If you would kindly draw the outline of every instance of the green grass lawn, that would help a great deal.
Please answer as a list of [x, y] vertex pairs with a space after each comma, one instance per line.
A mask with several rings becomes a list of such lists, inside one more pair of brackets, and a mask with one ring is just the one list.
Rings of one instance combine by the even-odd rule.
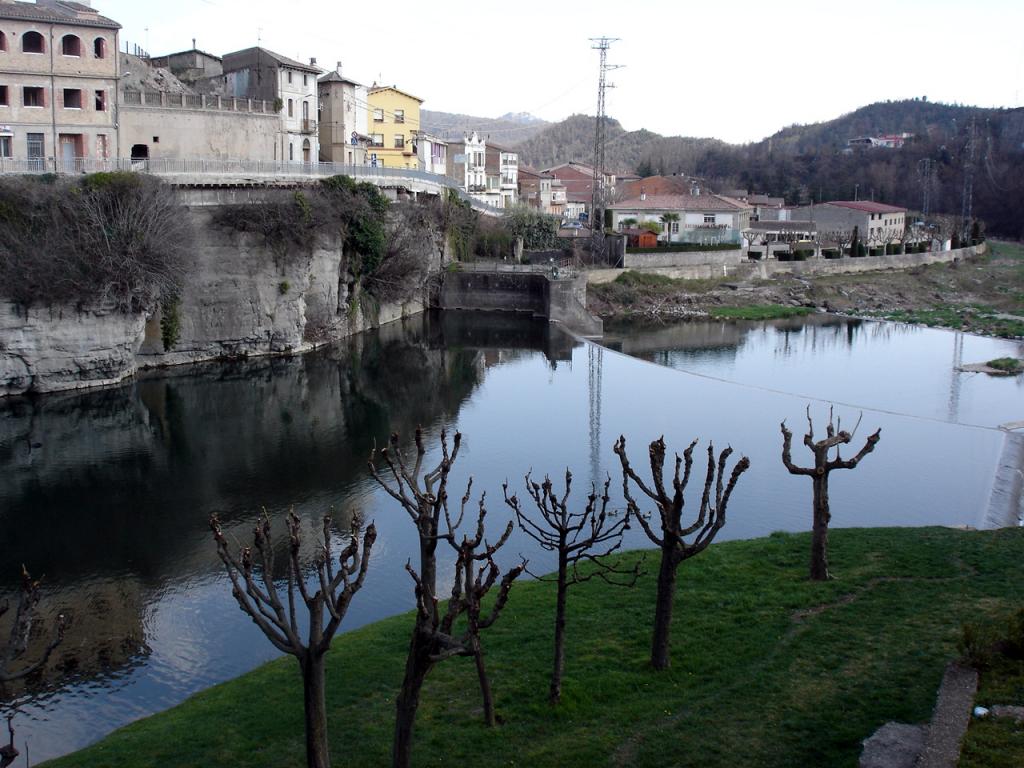
[[[456, 658], [437, 667], [424, 688], [414, 758], [418, 766], [724, 766], [856, 766], [861, 741], [886, 721], [921, 722], [929, 719], [945, 664], [954, 657], [963, 622], [1009, 614], [1024, 601], [1024, 529], [975, 532], [928, 528], [835, 530], [831, 537], [832, 582], [814, 584], [807, 579], [809, 536], [781, 534], [758, 540], [718, 544], [681, 567], [674, 625], [672, 669], [655, 674], [647, 663], [657, 564], [649, 556], [645, 575], [632, 591], [591, 581], [570, 591], [568, 658], [563, 705], [553, 709], [545, 702], [551, 653], [553, 589], [538, 583], [516, 584], [502, 618], [484, 637], [498, 710], [506, 724], [490, 730], [482, 725], [472, 660]], [[176, 708], [130, 725], [90, 748], [48, 764], [52, 766], [198, 766], [292, 766], [304, 763], [300, 685], [296, 662], [289, 657], [197, 695]], [[405, 614], [338, 637], [328, 659], [328, 700], [332, 758], [337, 766], [380, 766], [388, 764], [393, 714], [412, 618]]]

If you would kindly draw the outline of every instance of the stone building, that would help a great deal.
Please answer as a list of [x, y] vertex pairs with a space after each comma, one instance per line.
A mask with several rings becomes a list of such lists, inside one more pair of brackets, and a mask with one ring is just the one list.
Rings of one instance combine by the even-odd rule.
[[280, 116], [280, 127], [273, 160], [289, 162], [317, 163], [320, 157], [318, 124], [318, 90], [317, 79], [322, 71], [316, 65], [315, 59], [305, 64], [260, 47], [255, 47], [225, 54], [222, 60], [223, 74], [221, 78], [222, 93], [228, 97], [266, 101], [274, 104]]
[[336, 70], [318, 78], [320, 114], [318, 130], [319, 134], [320, 160], [351, 165], [365, 165], [367, 158], [367, 146], [370, 138], [365, 135], [368, 119], [368, 96], [367, 87], [342, 75], [342, 62], [338, 62]]
[[114, 158], [118, 152], [116, 106], [118, 75], [118, 32], [121, 26], [85, 4], [60, 0], [39, 0], [35, 3], [0, 0], [0, 157], [37, 164], [39, 168], [74, 171], [88, 161]]
[[[153, 63], [180, 61], [181, 53], [149, 60], [123, 53], [120, 57], [121, 81], [119, 124], [121, 155], [137, 161], [154, 160], [236, 160], [272, 162], [278, 157], [281, 119], [272, 102], [197, 92], [197, 88], [210, 80], [204, 76], [184, 83], [170, 70]], [[186, 79], [200, 69], [192, 67], [178, 68]]]

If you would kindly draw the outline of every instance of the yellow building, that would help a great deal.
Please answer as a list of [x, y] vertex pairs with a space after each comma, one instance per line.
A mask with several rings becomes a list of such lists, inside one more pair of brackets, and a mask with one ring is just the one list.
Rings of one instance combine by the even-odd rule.
[[367, 132], [371, 139], [368, 156], [372, 160], [375, 154], [377, 164], [390, 168], [417, 168], [417, 160], [414, 147], [414, 137], [420, 130], [420, 106], [423, 100], [402, 91], [393, 86], [375, 86], [368, 90], [368, 123]]

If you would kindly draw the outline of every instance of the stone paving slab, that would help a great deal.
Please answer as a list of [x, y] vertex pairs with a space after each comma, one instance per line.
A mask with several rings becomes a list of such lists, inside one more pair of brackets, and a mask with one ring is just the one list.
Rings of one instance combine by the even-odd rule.
[[975, 670], [952, 663], [947, 668], [939, 692], [925, 744], [918, 764], [919, 768], [956, 768], [959, 759], [961, 743], [968, 727], [978, 684], [978, 674]]

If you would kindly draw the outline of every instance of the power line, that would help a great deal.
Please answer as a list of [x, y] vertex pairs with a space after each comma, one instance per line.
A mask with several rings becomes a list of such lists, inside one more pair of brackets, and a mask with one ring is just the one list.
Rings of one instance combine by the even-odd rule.
[[595, 133], [594, 169], [590, 223], [592, 239], [592, 254], [603, 253], [605, 244], [604, 237], [604, 211], [606, 194], [604, 187], [605, 155], [606, 89], [615, 86], [607, 82], [607, 72], [620, 68], [620, 65], [610, 65], [607, 61], [607, 53], [612, 43], [619, 38], [600, 37], [591, 39], [591, 48], [599, 51], [599, 66], [598, 97]]

